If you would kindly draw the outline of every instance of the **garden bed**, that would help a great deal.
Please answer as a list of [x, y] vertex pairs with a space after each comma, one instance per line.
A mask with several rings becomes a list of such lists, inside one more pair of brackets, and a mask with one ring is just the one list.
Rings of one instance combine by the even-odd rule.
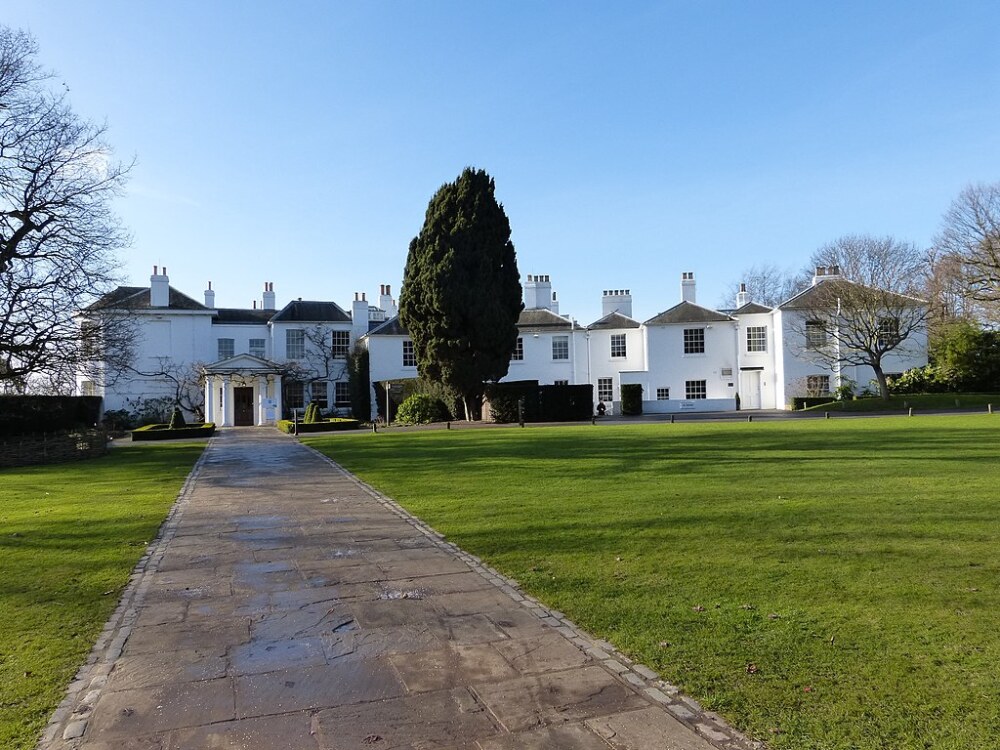
[[214, 433], [216, 427], [214, 423], [187, 425], [181, 428], [170, 428], [168, 424], [152, 424], [132, 430], [131, 436], [132, 442], [188, 438], [211, 437]]
[[[350, 430], [359, 429], [360, 423], [357, 419], [343, 418], [330, 418], [317, 422], [299, 422], [297, 426], [299, 434], [308, 433]], [[288, 434], [295, 434], [295, 423], [291, 420], [280, 420], [275, 424], [278, 429]]]

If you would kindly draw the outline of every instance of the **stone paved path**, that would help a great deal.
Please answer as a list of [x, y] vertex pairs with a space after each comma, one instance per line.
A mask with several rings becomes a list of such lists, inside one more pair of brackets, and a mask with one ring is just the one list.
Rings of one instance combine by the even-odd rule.
[[534, 600], [318, 454], [274, 430], [224, 430], [211, 443], [92, 655], [54, 719], [40, 747], [91, 750], [162, 750], [212, 748], [330, 750], [563, 748], [567, 750], [706, 750], [752, 746], [639, 665], [633, 665]]

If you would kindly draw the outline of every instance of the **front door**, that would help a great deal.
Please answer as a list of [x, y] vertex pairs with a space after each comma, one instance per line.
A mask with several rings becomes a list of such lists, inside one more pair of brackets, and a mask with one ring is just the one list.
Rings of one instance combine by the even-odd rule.
[[235, 426], [252, 426], [255, 424], [254, 417], [254, 391], [253, 387], [234, 387], [234, 422]]
[[740, 390], [741, 396], [741, 406], [745, 409], [761, 409], [761, 371], [742, 371], [740, 374], [741, 386]]

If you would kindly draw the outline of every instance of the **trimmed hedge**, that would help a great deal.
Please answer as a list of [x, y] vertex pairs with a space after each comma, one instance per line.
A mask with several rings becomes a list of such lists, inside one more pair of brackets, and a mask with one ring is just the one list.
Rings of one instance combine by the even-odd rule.
[[0, 395], [0, 436], [14, 436], [93, 428], [100, 418], [102, 398], [94, 396], [49, 396], [27, 395]]
[[519, 402], [523, 399], [523, 416], [525, 422], [547, 422], [580, 421], [590, 419], [593, 414], [593, 386], [589, 384], [577, 385], [539, 385], [537, 381], [516, 381], [508, 383], [488, 384], [485, 394], [490, 406], [493, 421], [497, 423], [517, 423]]
[[826, 396], [824, 397], [793, 397], [791, 400], [792, 410], [799, 410], [824, 404], [831, 404], [837, 402], [833, 396]]
[[[360, 428], [360, 423], [357, 419], [341, 418], [331, 418], [317, 422], [310, 423], [298, 422], [298, 434], [306, 433], [350, 430]], [[293, 420], [279, 420], [276, 423], [276, 428], [288, 434], [294, 434], [295, 429]]]
[[633, 416], [642, 414], [642, 388], [641, 384], [621, 384], [621, 409], [622, 415], [626, 415]]
[[213, 435], [216, 427], [214, 423], [206, 423], [198, 425], [190, 425], [180, 428], [172, 428], [166, 424], [159, 424], [147, 425], [131, 431], [131, 441], [151, 441], [172, 439], [209, 437]]

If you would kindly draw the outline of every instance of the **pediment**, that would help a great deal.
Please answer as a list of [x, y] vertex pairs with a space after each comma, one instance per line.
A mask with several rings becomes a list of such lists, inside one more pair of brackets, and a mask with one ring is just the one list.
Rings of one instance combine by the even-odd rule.
[[205, 373], [225, 374], [237, 372], [246, 373], [276, 373], [282, 370], [281, 366], [274, 362], [247, 354], [241, 354], [202, 366]]

